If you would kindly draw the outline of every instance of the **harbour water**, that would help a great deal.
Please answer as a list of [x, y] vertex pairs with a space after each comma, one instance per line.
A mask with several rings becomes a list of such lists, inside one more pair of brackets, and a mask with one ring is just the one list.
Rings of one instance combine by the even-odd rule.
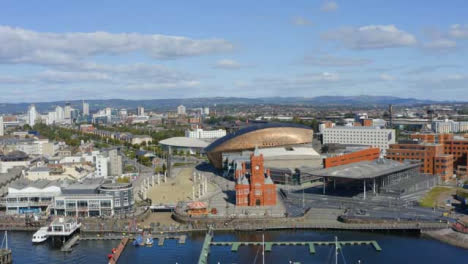
[[[336, 235], [339, 240], [376, 240], [382, 248], [382, 252], [378, 252], [371, 246], [344, 246], [343, 253], [346, 263], [372, 263], [390, 264], [401, 263], [468, 263], [468, 250], [455, 247], [433, 240], [420, 237], [414, 234], [363, 233], [342, 231], [331, 232], [327, 231], [269, 231], [264, 233], [266, 241], [332, 241]], [[119, 241], [82, 241], [69, 253], [64, 253], [57, 249], [52, 251], [47, 244], [31, 245], [31, 232], [9, 232], [9, 245], [13, 252], [14, 263], [87, 263], [107, 263], [106, 256]], [[197, 263], [204, 236], [203, 232], [198, 234], [189, 234], [185, 244], [178, 244], [176, 240], [166, 240], [164, 246], [140, 247], [127, 246], [120, 258], [119, 263]], [[302, 263], [330, 263], [334, 252], [332, 247], [322, 246], [316, 246], [316, 254], [310, 254], [307, 246], [274, 246], [271, 252], [265, 252], [265, 263], [289, 263], [289, 261], [298, 261]], [[238, 252], [232, 252], [229, 246], [212, 247], [208, 263], [262, 263], [262, 251], [260, 246], [241, 246]], [[215, 232], [214, 241], [262, 241], [262, 232]], [[339, 254], [340, 263], [345, 263]]]

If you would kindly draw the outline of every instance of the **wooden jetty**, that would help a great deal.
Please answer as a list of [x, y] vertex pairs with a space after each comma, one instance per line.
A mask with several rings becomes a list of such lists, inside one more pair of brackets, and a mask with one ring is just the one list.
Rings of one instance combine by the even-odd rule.
[[358, 245], [359, 246], [363, 245], [372, 246], [378, 252], [382, 251], [382, 249], [376, 241], [338, 241], [336, 237], [334, 241], [241, 241], [237, 242], [227, 241], [219, 241], [213, 242], [213, 230], [210, 228], [206, 235], [199, 257], [198, 264], [204, 264], [208, 263], [208, 256], [210, 252], [210, 246], [230, 246], [232, 252], [237, 252], [240, 246], [261, 246], [265, 252], [272, 251], [273, 246], [308, 246], [310, 254], [316, 254], [315, 246], [334, 246], [336, 251], [340, 250], [344, 246]]
[[108, 263], [111, 264], [116, 264], [120, 256], [124, 250], [129, 240], [129, 238], [127, 237], [124, 238], [123, 237], [119, 244], [116, 248], [116, 251], [113, 253], [111, 258], [110, 258]]

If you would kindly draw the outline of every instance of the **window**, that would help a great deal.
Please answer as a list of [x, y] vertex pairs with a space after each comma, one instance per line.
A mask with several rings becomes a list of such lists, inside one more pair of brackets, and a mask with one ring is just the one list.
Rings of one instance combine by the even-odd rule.
[[100, 201], [101, 208], [102, 207], [111, 207], [111, 201], [109, 200], [104, 200]]

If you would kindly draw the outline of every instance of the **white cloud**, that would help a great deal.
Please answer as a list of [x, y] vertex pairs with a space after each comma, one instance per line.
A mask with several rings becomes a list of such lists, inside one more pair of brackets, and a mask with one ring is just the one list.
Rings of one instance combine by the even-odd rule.
[[304, 17], [298, 16], [292, 18], [292, 23], [295, 25], [300, 26], [304, 26], [311, 25], [311, 21]]
[[228, 59], [224, 59], [217, 61], [215, 65], [214, 64], [214, 68], [223, 69], [228, 69], [232, 70], [235, 69], [239, 69], [243, 66], [242, 65], [234, 60]]
[[452, 49], [457, 47], [457, 43], [455, 41], [447, 39], [438, 39], [424, 44], [423, 47], [428, 49], [437, 50], [447, 50]]
[[382, 80], [387, 81], [393, 81], [397, 79], [393, 76], [388, 74], [382, 73], [384, 74], [380, 74], [379, 78]]
[[333, 1], [328, 1], [328, 0], [324, 2], [321, 7], [321, 11], [327, 12], [336, 11], [338, 9], [338, 5], [337, 3]]
[[233, 44], [223, 39], [204, 39], [198, 40], [185, 37], [175, 36], [142, 34], [138, 33], [113, 33], [103, 32], [81, 33], [77, 32], [67, 33], [46, 33], [33, 31], [20, 28], [15, 28], [7, 26], [0, 26], [0, 63], [21, 63], [44, 64], [72, 64], [77, 61], [97, 55], [110, 54], [123, 54], [133, 52], [142, 52], [155, 59], [170, 59], [216, 53], [229, 51], [233, 49]]
[[50, 70], [42, 72], [37, 75], [38, 80], [45, 82], [53, 82], [51, 83], [57, 82], [61, 83], [80, 82], [98, 82], [105, 81], [107, 82], [112, 80], [111, 76], [105, 73], [99, 72], [69, 72]]
[[305, 74], [300, 76], [297, 80], [302, 81], [320, 81], [333, 82], [338, 81], [340, 80], [340, 76], [336, 73], [327, 72], [323, 72], [321, 73]]
[[360, 28], [347, 27], [332, 31], [327, 33], [322, 36], [324, 39], [336, 41], [349, 48], [358, 50], [391, 48], [409, 46], [416, 44], [416, 38], [412, 35], [399, 29], [393, 25], [370, 25], [359, 27]]
[[303, 60], [305, 64], [320, 66], [338, 67], [355, 66], [360, 66], [367, 65], [372, 63], [372, 60], [359, 58], [352, 58], [338, 57], [330, 55], [322, 55], [320, 56], [305, 56]]
[[453, 37], [454, 38], [468, 38], [468, 25], [464, 25], [456, 24], [454, 25], [452, 25], [449, 30], [449, 36]]

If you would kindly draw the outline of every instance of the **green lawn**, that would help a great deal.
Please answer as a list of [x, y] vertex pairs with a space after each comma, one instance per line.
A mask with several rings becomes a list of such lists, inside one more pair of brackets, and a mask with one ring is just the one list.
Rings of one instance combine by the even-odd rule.
[[445, 192], [452, 191], [452, 190], [455, 191], [455, 189], [454, 188], [444, 187], [433, 187], [419, 202], [420, 206], [427, 207], [434, 207], [435, 205], [435, 203], [440, 195]]

